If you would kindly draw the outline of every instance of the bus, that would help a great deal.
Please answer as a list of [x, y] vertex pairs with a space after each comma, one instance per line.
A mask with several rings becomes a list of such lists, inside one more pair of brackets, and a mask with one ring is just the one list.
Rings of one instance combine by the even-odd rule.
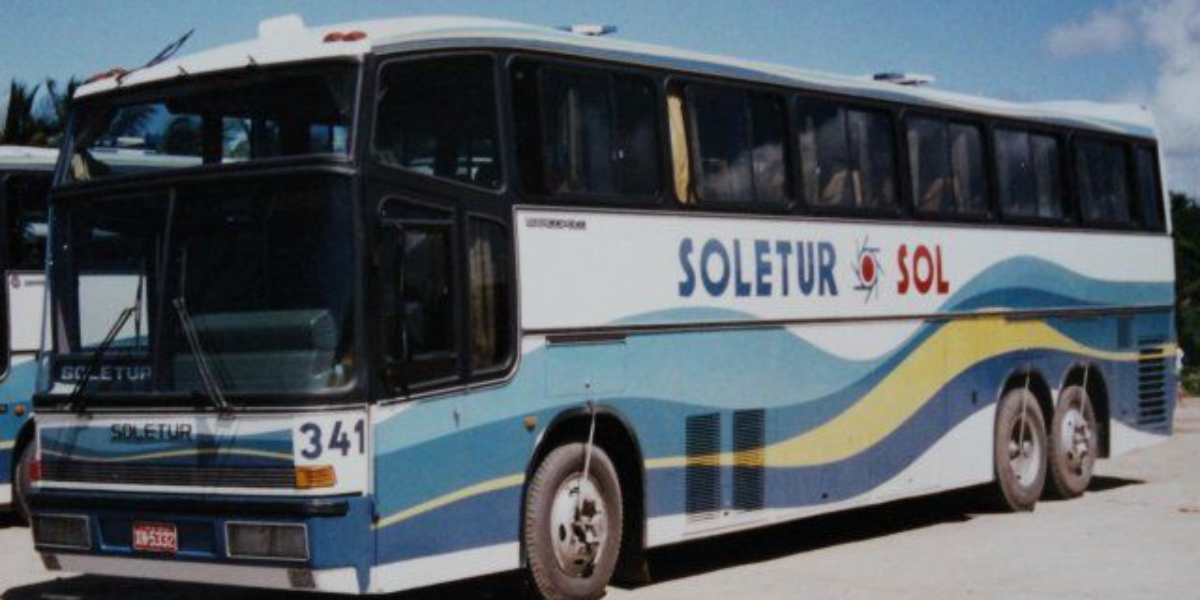
[[15, 512], [21, 521], [28, 520], [28, 510], [24, 499], [29, 487], [28, 469], [34, 454], [32, 412], [32, 398], [39, 381], [39, 370], [36, 358], [41, 346], [46, 283], [44, 274], [47, 230], [47, 197], [58, 152], [51, 149], [5, 145], [0, 147], [0, 229], [3, 233], [3, 241], [0, 245], [0, 271], [4, 284], [0, 299], [0, 314], [5, 320], [0, 326], [0, 402], [0, 507]]
[[[421, 17], [317, 27], [285, 16], [261, 23], [256, 39], [101, 76], [78, 90], [51, 201], [50, 330], [47, 391], [38, 395], [33, 536], [46, 567], [62, 571], [352, 594], [388, 593], [517, 570], [548, 600], [595, 600], [610, 582], [647, 578], [646, 550], [828, 512], [964, 487], [989, 486], [1001, 507], [1028, 512], [1045, 494], [1071, 498], [1087, 491], [1096, 461], [1168, 439], [1174, 407], [1173, 257], [1153, 120], [1142, 108], [1080, 103], [1016, 104], [860, 77], [841, 77], [624, 41], [618, 37], [462, 17]], [[126, 142], [147, 157], [108, 158]]]

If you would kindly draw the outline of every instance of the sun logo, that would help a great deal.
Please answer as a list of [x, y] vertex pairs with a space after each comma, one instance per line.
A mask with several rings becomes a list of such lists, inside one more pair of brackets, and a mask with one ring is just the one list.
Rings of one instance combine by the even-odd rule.
[[879, 258], [879, 248], [869, 246], [869, 238], [865, 238], [858, 248], [855, 261], [852, 266], [859, 283], [854, 288], [865, 293], [864, 302], [869, 302], [872, 297], [878, 297], [880, 280], [883, 274], [882, 264]]

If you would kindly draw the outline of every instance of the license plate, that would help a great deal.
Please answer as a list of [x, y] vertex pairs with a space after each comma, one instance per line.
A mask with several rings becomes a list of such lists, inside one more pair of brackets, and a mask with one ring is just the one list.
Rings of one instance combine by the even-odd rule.
[[179, 548], [177, 529], [174, 524], [152, 523], [133, 523], [133, 548], [137, 551], [160, 553], [177, 553]]

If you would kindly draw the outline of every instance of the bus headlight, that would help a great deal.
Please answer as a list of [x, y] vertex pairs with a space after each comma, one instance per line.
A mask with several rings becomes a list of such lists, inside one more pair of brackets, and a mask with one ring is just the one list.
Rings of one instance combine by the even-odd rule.
[[226, 524], [227, 553], [230, 558], [304, 561], [309, 559], [309, 552], [306, 526], [302, 524], [268, 524], [231, 522]]
[[91, 550], [91, 544], [89, 524], [87, 517], [75, 515], [35, 515], [33, 522], [33, 534], [36, 546], [45, 548], [64, 549]]

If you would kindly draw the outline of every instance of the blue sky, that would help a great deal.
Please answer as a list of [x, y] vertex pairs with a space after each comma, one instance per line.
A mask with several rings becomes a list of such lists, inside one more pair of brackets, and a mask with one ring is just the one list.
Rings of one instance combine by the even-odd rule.
[[[940, 88], [1017, 100], [1086, 99], [1139, 101], [1159, 108], [1164, 67], [1178, 49], [1155, 44], [1149, 11], [1171, 9], [1200, 23], [1200, 0], [1166, 0], [1124, 4], [1110, 0], [957, 2], [936, 0], [874, 1], [593, 0], [569, 2], [542, 0], [239, 0], [174, 1], [160, 0], [6, 0], [0, 4], [0, 82], [15, 77], [35, 82], [45, 77], [85, 76], [117, 66], [131, 67], [145, 62], [171, 40], [192, 27], [197, 30], [185, 53], [254, 36], [260, 19], [295, 12], [311, 24], [421, 14], [462, 14], [494, 17], [551, 25], [582, 23], [614, 24], [625, 38], [846, 74], [901, 70], [933, 74]], [[1186, 175], [1200, 168], [1200, 148], [1182, 141], [1168, 165], [1182, 187], [1200, 193], [1200, 178]], [[1200, 45], [1185, 29], [1183, 45]]]

